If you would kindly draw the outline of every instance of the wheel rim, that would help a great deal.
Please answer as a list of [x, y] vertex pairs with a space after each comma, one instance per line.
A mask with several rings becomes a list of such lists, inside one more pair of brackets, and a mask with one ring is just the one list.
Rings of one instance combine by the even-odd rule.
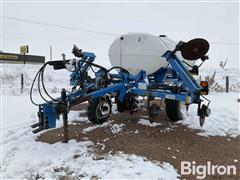
[[98, 105], [96, 109], [96, 115], [98, 119], [102, 119], [107, 117], [110, 113], [111, 112], [111, 108], [109, 103], [103, 100], [98, 104]]

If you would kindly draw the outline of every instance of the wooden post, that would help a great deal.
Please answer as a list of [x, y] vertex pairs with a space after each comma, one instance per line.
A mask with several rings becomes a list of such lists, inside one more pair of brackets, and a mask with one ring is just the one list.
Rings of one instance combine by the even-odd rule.
[[63, 142], [66, 143], [67, 143], [69, 139], [68, 124], [68, 117], [67, 110], [65, 111], [64, 109], [63, 118], [63, 122], [64, 136]]
[[21, 74], [21, 94], [23, 93], [24, 81], [24, 77], [22, 72]]
[[67, 108], [66, 95], [66, 91], [64, 88], [61, 93], [62, 102], [63, 104], [62, 103], [63, 107], [62, 106], [63, 110], [63, 123], [64, 137], [63, 142], [66, 143], [67, 143], [69, 139], [68, 124], [68, 113]]
[[229, 76], [226, 76], [226, 91], [228, 94], [229, 90]]
[[26, 64], [26, 60], [25, 53], [23, 53], [24, 64]]

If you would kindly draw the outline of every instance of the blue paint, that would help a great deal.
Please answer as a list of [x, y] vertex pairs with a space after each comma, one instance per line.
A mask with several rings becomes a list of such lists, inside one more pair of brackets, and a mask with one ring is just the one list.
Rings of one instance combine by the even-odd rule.
[[[149, 77], [143, 69], [136, 74], [127, 74], [121, 71], [115, 74], [109, 74], [110, 79], [118, 79], [121, 81], [118, 83], [111, 82], [107, 87], [96, 88], [96, 82], [101, 82], [102, 79], [104, 79], [105, 74], [104, 70], [100, 69], [95, 73], [95, 80], [82, 79], [87, 72], [90, 68], [90, 63], [94, 62], [96, 56], [90, 52], [83, 52], [83, 56], [81, 59], [85, 61], [77, 61], [75, 66], [75, 70], [71, 73], [70, 78], [70, 82], [71, 86], [75, 87], [79, 86], [79, 81], [83, 81], [83, 85], [80, 89], [70, 93], [67, 93], [66, 101], [69, 103], [74, 102], [74, 99], [84, 97], [95, 98], [103, 96], [107, 94], [117, 93], [119, 95], [117, 97], [120, 102], [124, 101], [127, 93], [131, 93], [137, 96], [153, 96], [155, 97], [173, 99], [179, 101], [185, 102], [188, 100], [189, 103], [197, 103], [201, 102], [200, 96], [200, 92], [201, 88], [200, 86], [189, 72], [183, 65], [176, 55], [172, 55], [172, 51], [168, 51], [163, 55], [169, 63], [171, 65], [165, 68], [161, 68]], [[55, 111], [59, 103], [50, 102], [40, 105], [39, 110], [43, 115], [43, 129], [54, 128], [56, 125], [56, 113]], [[170, 90], [171, 84], [178, 86], [182, 90], [179, 92], [174, 92]], [[147, 89], [140, 89], [141, 85]], [[61, 98], [56, 99], [60, 102]]]

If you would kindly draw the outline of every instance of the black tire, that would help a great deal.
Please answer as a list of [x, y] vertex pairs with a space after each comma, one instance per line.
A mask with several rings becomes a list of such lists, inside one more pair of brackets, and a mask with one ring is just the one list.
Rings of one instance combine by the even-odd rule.
[[165, 99], [165, 107], [167, 115], [170, 120], [175, 122], [182, 119], [181, 105], [179, 101], [169, 99]]
[[121, 113], [127, 110], [131, 112], [135, 112], [136, 110], [134, 109], [138, 108], [138, 104], [139, 102], [135, 95], [129, 93], [127, 94], [126, 95], [123, 101], [122, 102], [118, 99], [118, 95], [115, 99], [115, 101], [117, 105], [117, 110], [120, 114]]
[[107, 121], [111, 113], [112, 106], [111, 101], [112, 100], [108, 97], [105, 97], [107, 98], [107, 102], [106, 102], [109, 106], [109, 111], [106, 115], [102, 116], [101, 117], [101, 113], [99, 111], [101, 107], [99, 106], [101, 106], [100, 102], [104, 101], [105, 102], [104, 98], [102, 97], [98, 98], [94, 98], [90, 100], [87, 112], [87, 114], [89, 121], [90, 121], [94, 124], [101, 124]]
[[126, 109], [126, 101], [120, 102], [119, 100], [117, 103], [117, 111], [120, 113], [124, 112]]

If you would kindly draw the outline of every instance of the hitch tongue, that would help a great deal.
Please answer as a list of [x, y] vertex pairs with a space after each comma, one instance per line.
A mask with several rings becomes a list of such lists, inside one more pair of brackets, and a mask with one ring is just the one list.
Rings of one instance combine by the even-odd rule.
[[39, 122], [37, 123], [36, 123], [30, 126], [32, 127], [30, 128], [34, 128], [33, 129], [41, 125], [41, 123]]
[[35, 134], [43, 130], [43, 127], [41, 126], [39, 126], [39, 128], [33, 130], [32, 132]]
[[[35, 134], [43, 130], [43, 113], [41, 112], [39, 112], [37, 113], [39, 120], [40, 121], [30, 126], [34, 129], [32, 132]], [[34, 128], [38, 127], [39, 128], [35, 129]]]

